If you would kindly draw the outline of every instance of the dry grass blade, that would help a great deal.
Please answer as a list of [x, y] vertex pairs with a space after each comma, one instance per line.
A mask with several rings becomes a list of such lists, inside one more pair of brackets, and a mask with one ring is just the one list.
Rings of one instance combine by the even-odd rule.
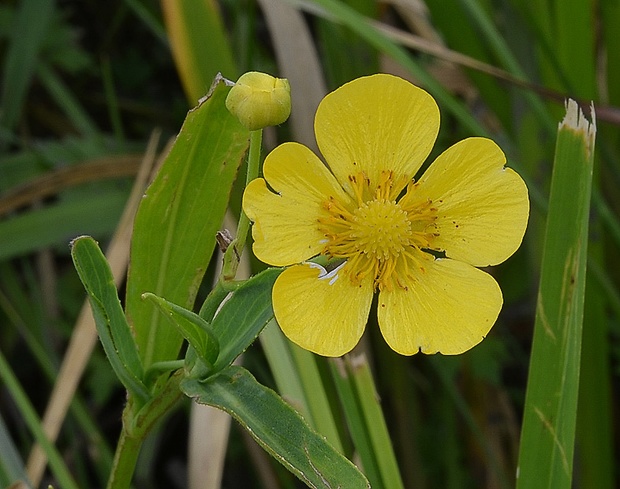
[[[577, 101], [580, 106], [587, 107], [591, 101], [579, 99], [572, 94], [562, 93], [517, 77], [507, 71], [448, 48], [440, 42], [416, 35], [380, 21], [368, 20], [368, 25], [383, 34], [389, 39], [404, 47], [433, 56], [447, 62], [483, 73], [509, 84], [535, 93], [544, 98], [563, 104], [567, 97]], [[597, 120], [606, 122], [616, 125], [620, 125], [620, 108], [613, 106], [597, 103]], [[283, 3], [292, 3], [302, 10], [324, 18], [333, 20], [330, 15], [321, 8], [309, 2], [296, 0], [287, 0]], [[393, 0], [389, 3], [405, 8], [419, 10], [416, 2]], [[281, 3], [273, 0], [267, 0], [272, 3]]]
[[188, 489], [216, 489], [221, 487], [222, 476], [231, 420], [230, 416], [225, 412], [212, 407], [193, 403], [191, 408], [188, 453]]
[[143, 156], [122, 155], [122, 156], [101, 158], [78, 165], [65, 167], [47, 173], [37, 178], [15, 187], [0, 197], [0, 218], [24, 206], [29, 206], [42, 199], [59, 193], [66, 188], [80, 184], [110, 178], [116, 178], [136, 175], [142, 164]]
[[[86, 366], [97, 338], [94, 322], [87, 299], [82, 308], [63, 361], [43, 419], [43, 427], [51, 442], [56, 439], [65, 417], [72, 398]], [[130, 242], [134, 216], [145, 189], [152, 175], [156, 156], [156, 149], [159, 138], [159, 131], [152, 134], [133, 188], [124, 212], [106, 254], [112, 270], [117, 287], [124, 279], [129, 259]], [[27, 465], [27, 474], [34, 488], [39, 486], [47, 461], [47, 456], [39, 445], [35, 445], [30, 454]]]

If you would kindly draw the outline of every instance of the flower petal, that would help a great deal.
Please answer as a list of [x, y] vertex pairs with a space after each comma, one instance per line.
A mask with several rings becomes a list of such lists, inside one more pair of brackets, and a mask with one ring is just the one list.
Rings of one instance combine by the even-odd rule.
[[272, 295], [274, 312], [281, 329], [289, 339], [303, 348], [324, 356], [340, 356], [352, 350], [362, 336], [367, 320], [373, 296], [372, 281], [367, 280], [359, 286], [354, 286], [342, 272], [342, 266], [328, 273], [319, 265], [306, 263], [286, 269], [275, 282]]
[[380, 174], [385, 170], [393, 170], [396, 177], [413, 177], [431, 151], [439, 129], [439, 110], [435, 101], [427, 92], [398, 77], [385, 74], [379, 74], [357, 79], [344, 85], [326, 96], [318, 107], [315, 119], [315, 132], [318, 145], [330, 168], [340, 183], [350, 194], [354, 196], [347, 177], [363, 172], [370, 180], [373, 193]]
[[448, 257], [477, 266], [486, 266], [501, 263], [513, 254], [521, 244], [527, 224], [529, 212], [528, 190], [520, 176], [511, 169], [503, 167], [506, 161], [503, 152], [492, 140], [484, 138], [468, 138], [450, 147], [433, 162], [419, 181], [419, 186], [415, 191], [415, 198], [430, 199], [438, 210], [437, 231], [439, 235], [433, 242], [433, 248], [445, 251]]
[[[251, 182], [246, 188], [243, 198], [243, 210], [254, 223], [252, 233], [254, 240], [253, 250], [258, 259], [271, 265], [282, 266], [299, 263], [320, 253], [324, 247], [324, 234], [320, 232], [317, 226], [317, 219], [326, 213], [321, 204], [332, 196], [345, 203], [350, 200], [326, 167], [310, 149], [298, 143], [286, 143], [274, 149], [266, 158], [263, 170], [266, 181], [259, 178]], [[268, 189], [266, 182], [276, 193]]]
[[464, 263], [448, 259], [435, 259], [427, 255], [423, 271], [419, 270], [414, 279], [408, 279], [407, 290], [397, 287], [390, 291], [382, 290], [379, 295], [378, 308], [378, 320], [383, 336], [392, 349], [403, 355], [412, 355], [419, 351], [429, 354], [439, 352], [450, 355], [463, 353], [479, 343], [487, 334], [496, 320], [503, 302], [501, 291], [496, 281], [488, 274]]

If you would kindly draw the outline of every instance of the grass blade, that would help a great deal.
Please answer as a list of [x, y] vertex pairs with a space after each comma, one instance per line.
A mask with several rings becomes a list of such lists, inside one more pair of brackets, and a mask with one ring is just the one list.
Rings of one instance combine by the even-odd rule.
[[371, 482], [373, 488], [379, 489], [384, 488], [395, 489], [404, 487], [389, 434], [368, 361], [365, 355], [348, 355], [343, 361], [336, 359], [330, 363], [333, 378], [344, 409], [356, 450], [362, 462], [366, 474]]
[[36, 68], [38, 57], [54, 12], [54, 0], [25, 0], [20, 2], [13, 28], [11, 41], [7, 51], [4, 66], [2, 82], [2, 92], [0, 102], [2, 109], [0, 113], [0, 125], [11, 130], [19, 119], [25, 97]]
[[0, 486], [7, 487], [16, 481], [21, 481], [25, 487], [23, 489], [32, 489], [28, 481], [24, 466], [23, 461], [7, 427], [1, 415], [0, 416]]
[[585, 289], [588, 235], [588, 223], [590, 204], [594, 145], [596, 130], [595, 122], [588, 123], [575, 101], [570, 100], [567, 105], [567, 114], [559, 127], [552, 181], [531, 360], [523, 422], [517, 479], [517, 489], [536, 488], [567, 489], [571, 487], [577, 401], [578, 396], [583, 312]]
[[20, 384], [7, 360], [0, 351], [0, 379], [5, 385], [7, 390], [13, 399], [24, 421], [31, 433], [47, 454], [52, 472], [58, 482], [59, 487], [70, 489], [78, 489], [78, 487], [69, 471], [56, 447], [51, 443], [43, 430], [41, 422], [34, 407], [30, 401], [26, 393]]
[[45, 88], [54, 102], [58, 105], [74, 126], [82, 135], [89, 137], [96, 137], [99, 132], [96, 124], [82, 106], [75, 96], [65, 84], [62, 79], [50, 65], [40, 62], [36, 73], [41, 83]]
[[180, 77], [191, 106], [207, 92], [211, 82], [218, 72], [231, 79], [236, 79], [237, 69], [226, 34], [217, 2], [213, 0], [163, 0], [161, 4], [169, 40]]

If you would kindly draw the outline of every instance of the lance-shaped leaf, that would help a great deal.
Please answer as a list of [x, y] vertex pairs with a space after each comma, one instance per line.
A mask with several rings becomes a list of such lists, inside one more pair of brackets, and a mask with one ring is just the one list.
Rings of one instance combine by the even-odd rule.
[[152, 293], [184, 308], [191, 310], [198, 289], [215, 247], [215, 235], [221, 225], [228, 202], [231, 188], [249, 141], [249, 132], [226, 110], [224, 103], [229, 89], [221, 78], [214, 85], [208, 97], [188, 114], [176, 141], [154, 181], [146, 192], [136, 216], [131, 247], [131, 259], [128, 277], [126, 307], [127, 317], [135, 332], [137, 344], [145, 370], [155, 362], [176, 360], [183, 338], [175, 328], [170, 327], [154, 305], [140, 298], [144, 292]]
[[229, 365], [250, 346], [274, 315], [272, 306], [271, 295], [274, 282], [281, 272], [281, 269], [271, 268], [260, 273], [250, 279], [238, 289], [231, 296], [223, 305], [213, 320], [212, 325], [213, 331], [219, 340], [220, 352], [214, 366], [215, 371], [221, 370]]
[[330, 488], [345, 487], [349, 489], [370, 488], [369, 482], [354, 465], [327, 442], [325, 438], [310, 428], [304, 419], [278, 396], [275, 392], [259, 383], [246, 369], [233, 365], [203, 381], [188, 379], [181, 382], [181, 390], [198, 403], [210, 405], [226, 411], [238, 421], [256, 440], [262, 447], [310, 487], [315, 488]]
[[150, 301], [156, 305], [162, 313], [180, 333], [196, 351], [201, 358], [206, 361], [209, 366], [213, 365], [219, 353], [219, 343], [209, 324], [197, 314], [150, 293], [144, 293], [142, 297], [146, 300]]
[[71, 243], [71, 253], [75, 267], [89, 297], [98, 333], [105, 352], [117, 376], [126, 388], [140, 400], [144, 403], [149, 397], [149, 393], [142, 381], [144, 373], [136, 345], [119, 300], [112, 273], [103, 253], [93, 238], [86, 236], [75, 238]]

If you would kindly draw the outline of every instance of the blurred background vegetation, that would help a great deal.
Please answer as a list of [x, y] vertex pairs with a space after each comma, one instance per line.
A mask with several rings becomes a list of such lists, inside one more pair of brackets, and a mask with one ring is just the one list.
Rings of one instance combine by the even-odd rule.
[[[443, 122], [434, 155], [467, 135], [488, 135], [497, 141], [531, 188], [532, 214], [524, 245], [508, 262], [492, 270], [504, 290], [505, 305], [495, 328], [484, 343], [460, 357], [401, 357], [388, 350], [373, 326], [365, 339], [406, 488], [513, 488], [537, 290], [549, 182], [557, 124], [564, 115], [563, 100], [568, 96], [596, 106], [598, 127], [575, 466], [575, 487], [604, 489], [616, 487], [618, 431], [614, 401], [619, 394], [620, 242], [620, 131], [620, 3], [616, 0], [343, 0], [289, 1], [283, 0], [4, 0], [0, 6], [0, 276], [0, 486], [23, 476], [35, 436], [24, 410], [27, 404], [42, 418], [54, 388], [63, 389], [56, 380], [70, 341], [75, 341], [76, 326], [85, 295], [69, 256], [68, 241], [81, 234], [93, 235], [106, 248], [118, 227], [140, 168], [165, 151], [167, 141], [178, 132], [187, 111], [206, 93], [217, 71], [233, 80], [247, 70], [261, 70], [291, 80], [294, 112], [289, 122], [266, 133], [266, 150], [290, 138], [313, 147], [313, 114], [322, 95], [357, 76], [384, 71], [404, 76], [425, 88], [439, 101]], [[73, 366], [79, 384], [66, 419], [58, 425], [57, 451], [80, 487], [104, 487], [119, 430], [124, 394], [98, 344], [91, 353], [88, 339], [81, 348], [89, 354], [84, 372]], [[185, 403], [159, 427], [144, 446], [135, 479], [135, 487], [188, 487], [189, 403]], [[228, 445], [210, 456], [225, 458], [222, 488], [297, 487], [298, 483], [233, 424]], [[275, 385], [259, 343], [245, 354], [245, 364], [263, 383]], [[230, 203], [238, 213], [239, 190]], [[55, 480], [46, 472], [40, 486]], [[326, 363], [318, 360], [319, 370], [328, 371]]]

